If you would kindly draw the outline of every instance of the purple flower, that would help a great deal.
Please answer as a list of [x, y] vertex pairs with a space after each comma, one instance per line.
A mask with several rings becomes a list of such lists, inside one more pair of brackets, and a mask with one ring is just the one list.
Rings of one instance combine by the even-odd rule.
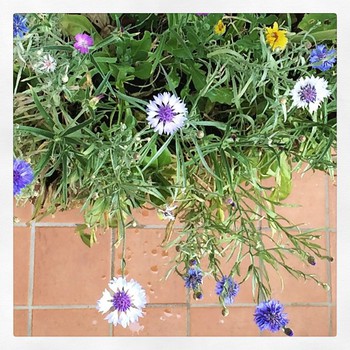
[[234, 300], [239, 291], [239, 284], [233, 281], [233, 280], [231, 276], [223, 276], [221, 280], [216, 283], [216, 294], [220, 296], [224, 299], [224, 304], [229, 305], [233, 304]]
[[185, 280], [185, 287], [187, 288], [191, 288], [194, 290], [198, 289], [199, 285], [202, 284], [202, 280], [203, 276], [202, 270], [197, 266], [195, 265], [193, 265], [188, 269], [187, 274], [184, 278]]
[[21, 39], [22, 38], [24, 34], [28, 32], [29, 30], [26, 25], [26, 23], [27, 19], [24, 17], [18, 14], [14, 14], [13, 17], [13, 37], [17, 37], [18, 35]]
[[14, 195], [16, 195], [20, 193], [23, 188], [24, 188], [32, 182], [34, 178], [34, 174], [32, 169], [30, 165], [25, 161], [20, 159], [14, 159], [13, 162], [13, 191]]
[[161, 93], [154, 97], [154, 100], [149, 102], [147, 106], [147, 120], [150, 125], [154, 130], [160, 134], [164, 133], [169, 135], [170, 134], [174, 134], [178, 129], [182, 128], [187, 118], [187, 109], [185, 105], [181, 100], [181, 99], [167, 92]]
[[257, 306], [255, 311], [254, 318], [255, 322], [261, 331], [265, 330], [269, 330], [272, 332], [278, 332], [281, 328], [285, 330], [285, 327], [288, 323], [287, 315], [283, 312], [284, 306], [277, 301], [273, 300], [269, 300], [271, 301], [266, 301], [262, 302]]
[[336, 50], [332, 49], [328, 51], [326, 46], [324, 45], [319, 45], [313, 50], [312, 51], [309, 60], [312, 65], [313, 68], [318, 69], [321, 71], [326, 71], [332, 68], [334, 64], [336, 61], [336, 56], [335, 58]]
[[80, 33], [74, 36], [76, 41], [74, 44], [74, 48], [83, 54], [87, 54], [89, 51], [89, 47], [93, 45], [94, 43], [93, 38], [87, 34]]

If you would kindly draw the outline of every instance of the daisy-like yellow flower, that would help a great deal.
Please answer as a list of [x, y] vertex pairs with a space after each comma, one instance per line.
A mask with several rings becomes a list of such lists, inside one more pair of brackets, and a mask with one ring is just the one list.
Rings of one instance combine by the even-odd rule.
[[222, 20], [219, 20], [215, 26], [214, 27], [214, 33], [218, 35], [222, 35], [224, 34], [226, 30], [226, 26], [223, 22]]
[[279, 30], [277, 22], [274, 22], [273, 27], [267, 27], [266, 30], [265, 34], [266, 38], [266, 42], [270, 45], [273, 51], [278, 48], [282, 49], [282, 50], [286, 47], [288, 40], [286, 36], [287, 31], [283, 30]]

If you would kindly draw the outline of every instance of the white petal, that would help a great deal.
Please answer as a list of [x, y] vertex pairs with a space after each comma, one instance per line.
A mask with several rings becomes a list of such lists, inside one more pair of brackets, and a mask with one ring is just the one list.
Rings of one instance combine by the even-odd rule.
[[112, 297], [108, 290], [106, 288], [101, 298], [97, 302], [97, 308], [99, 312], [103, 312], [101, 313], [103, 314], [110, 310], [113, 305], [112, 301]]
[[105, 319], [106, 321], [107, 319], [108, 323], [113, 323], [114, 326], [117, 326], [119, 322], [119, 318], [118, 311], [116, 310], [112, 312], [107, 315]]

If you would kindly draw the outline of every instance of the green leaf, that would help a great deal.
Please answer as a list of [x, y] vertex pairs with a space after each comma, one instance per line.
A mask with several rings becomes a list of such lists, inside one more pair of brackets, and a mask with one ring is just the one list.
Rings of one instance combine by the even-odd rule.
[[149, 62], [145, 61], [146, 62], [138, 62], [138, 63], [135, 67], [134, 75], [138, 78], [145, 80], [149, 78], [151, 74], [152, 66], [153, 65]]
[[52, 119], [40, 102], [38, 97], [34, 89], [32, 88], [30, 88], [33, 98], [35, 104], [39, 111], [41, 115], [51, 128], [54, 126], [54, 123]]
[[292, 171], [286, 155], [285, 153], [281, 153], [279, 161], [279, 167], [277, 168], [276, 175], [275, 180], [276, 178], [276, 185], [275, 189], [271, 192], [270, 199], [273, 201], [279, 202], [279, 201], [283, 200], [288, 197], [291, 192], [292, 188]]
[[334, 29], [336, 29], [337, 25], [337, 21], [336, 14], [328, 13], [314, 13], [310, 14], [305, 14], [303, 18], [297, 27], [305, 31], [310, 31], [313, 27], [315, 31], [318, 32]]
[[172, 159], [171, 155], [172, 155], [168, 148], [166, 147], [162, 153], [160, 155], [158, 159], [158, 165], [160, 166], [164, 166], [168, 165], [172, 163]]
[[54, 135], [52, 132], [34, 127], [18, 125], [17, 129], [24, 132], [30, 133], [36, 136], [40, 136], [44, 138], [51, 139], [55, 138], [54, 137]]
[[80, 130], [86, 126], [92, 123], [93, 120], [91, 119], [89, 119], [79, 124], [72, 127], [68, 128], [63, 132], [61, 136], [66, 136], [71, 134], [79, 130]]
[[234, 97], [232, 89], [226, 88], [214, 88], [206, 93], [204, 96], [209, 98], [211, 102], [215, 103], [216, 102], [223, 104], [226, 104], [230, 105], [231, 104]]
[[150, 51], [152, 43], [150, 32], [146, 31], [145, 32], [143, 38], [140, 40], [134, 40], [134, 39], [130, 41], [131, 55], [132, 57], [134, 62], [139, 61], [145, 61], [148, 57], [148, 55]]

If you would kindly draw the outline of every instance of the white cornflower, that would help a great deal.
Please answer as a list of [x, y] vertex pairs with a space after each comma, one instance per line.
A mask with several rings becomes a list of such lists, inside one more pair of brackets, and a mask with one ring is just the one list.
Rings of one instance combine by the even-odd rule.
[[173, 221], [175, 220], [175, 216], [173, 214], [173, 210], [178, 206], [174, 205], [176, 206], [166, 206], [165, 210], [163, 210], [159, 209], [158, 212], [159, 217], [163, 220], [167, 219]]
[[54, 58], [49, 54], [45, 54], [47, 55], [44, 55], [40, 62], [36, 65], [37, 69], [43, 72], [49, 73], [50, 72], [54, 72], [57, 64], [55, 58]]
[[291, 93], [293, 101], [293, 105], [291, 106], [296, 106], [298, 108], [308, 108], [311, 113], [315, 112], [318, 108], [321, 102], [326, 98], [330, 96], [330, 92], [327, 88], [328, 82], [323, 78], [311, 76], [312, 77], [301, 78], [297, 81]]
[[142, 307], [144, 309], [146, 302], [146, 295], [144, 290], [141, 285], [132, 279], [128, 282], [125, 278], [121, 277], [118, 278], [114, 277], [109, 283], [108, 285], [111, 291], [105, 289], [101, 298], [97, 302], [97, 310], [103, 314], [111, 310], [113, 310], [106, 316], [105, 320], [108, 320], [108, 323], [113, 323], [114, 326], [120, 325], [125, 328], [131, 324], [137, 321], [139, 317], [143, 317]]
[[180, 98], [167, 92], [161, 93], [154, 97], [154, 98], [147, 106], [147, 120], [149, 124], [154, 130], [160, 134], [164, 133], [169, 135], [175, 133], [178, 129], [182, 128], [187, 118], [188, 111], [185, 105]]

